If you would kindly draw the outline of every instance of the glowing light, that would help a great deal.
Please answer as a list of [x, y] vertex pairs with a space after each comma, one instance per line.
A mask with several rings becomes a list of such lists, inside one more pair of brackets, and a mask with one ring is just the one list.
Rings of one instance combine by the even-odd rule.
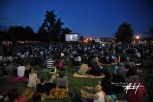
[[140, 35], [139, 37], [137, 34], [136, 39], [140, 39]]

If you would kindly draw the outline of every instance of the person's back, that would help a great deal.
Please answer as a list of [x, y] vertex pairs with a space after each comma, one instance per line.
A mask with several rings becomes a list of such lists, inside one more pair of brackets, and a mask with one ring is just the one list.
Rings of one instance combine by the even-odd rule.
[[94, 101], [92, 102], [105, 102], [104, 99], [105, 101], [105, 97], [103, 92], [102, 91], [100, 92], [95, 93], [98, 94], [99, 98], [98, 99], [94, 99]]
[[57, 77], [57, 86], [60, 87], [68, 87], [67, 83], [68, 79], [67, 76], [62, 76], [64, 77]]
[[26, 97], [19, 94], [19, 91], [16, 89], [11, 89], [8, 93], [9, 101], [7, 102], [27, 102]]
[[54, 65], [54, 62], [51, 58], [47, 60], [47, 69], [52, 69]]
[[96, 65], [92, 67], [90, 73], [91, 74], [95, 76], [100, 76], [102, 73], [100, 66]]
[[131, 84], [131, 86], [139, 87], [136, 89], [137, 88], [133, 89], [129, 89], [127, 92], [127, 102], [145, 102], [145, 98], [146, 90], [145, 86], [144, 86], [136, 81], [134, 81], [139, 79], [137, 77], [133, 77], [134, 80]]
[[21, 96], [19, 97], [14, 100], [14, 102], [27, 102], [25, 96]]
[[13, 65], [12, 61], [8, 66], [7, 64], [5, 71], [6, 69], [6, 71], [9, 75], [13, 75], [13, 73], [16, 68], [16, 67], [17, 66]]
[[58, 64], [57, 66], [61, 71], [64, 67], [64, 64], [62, 59], [60, 59]]
[[[117, 74], [116, 76], [115, 74], [112, 80], [114, 83], [124, 83], [125, 82], [125, 78], [122, 76], [122, 72], [123, 71], [119, 70], [118, 69]], [[118, 86], [114, 85], [113, 88], [114, 93], [123, 93], [124, 92], [124, 88], [122, 86]]]
[[23, 77], [25, 72], [25, 66], [19, 66], [17, 69], [18, 78], [19, 77]]
[[132, 76], [137, 75], [137, 71], [136, 67], [130, 67], [127, 73], [127, 77], [128, 77]]
[[63, 71], [62, 70], [59, 74], [59, 77], [57, 77], [56, 82], [57, 87], [66, 88], [68, 88], [68, 77], [66, 76], [65, 75]]
[[88, 65], [86, 64], [82, 64], [80, 67], [80, 69], [78, 71], [79, 74], [84, 75], [87, 73], [88, 69]]

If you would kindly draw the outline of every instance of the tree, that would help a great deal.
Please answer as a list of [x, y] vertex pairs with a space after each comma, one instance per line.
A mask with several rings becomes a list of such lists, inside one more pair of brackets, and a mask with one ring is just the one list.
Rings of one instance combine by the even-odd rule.
[[134, 34], [134, 30], [132, 29], [130, 24], [128, 23], [124, 23], [120, 25], [117, 31], [117, 33], [116, 31], [114, 36], [116, 41], [116, 42], [129, 43], [131, 42]]
[[31, 40], [36, 40], [36, 36], [32, 28], [28, 26], [26, 26], [24, 30], [25, 35], [24, 33], [24, 35], [25, 39], [23, 40], [33, 41]]
[[0, 30], [0, 41], [9, 40], [10, 40], [10, 37], [6, 31], [2, 30]]
[[9, 37], [10, 35], [10, 40], [14, 42], [21, 41], [29, 40], [28, 41], [34, 40], [36, 35], [35, 36], [34, 32], [31, 27], [26, 26], [25, 28], [21, 26], [10, 26], [9, 30], [8, 31]]
[[151, 36], [149, 37], [152, 37], [153, 39], [153, 27], [149, 27], [149, 31], [146, 33]]
[[46, 11], [44, 22], [42, 24], [38, 32], [38, 34], [45, 34], [45, 36], [49, 36], [46, 38], [49, 38], [50, 41], [54, 41], [54, 42], [59, 40], [59, 35], [61, 31], [62, 27], [63, 23], [64, 24], [61, 20], [61, 18], [56, 19], [56, 14], [55, 16], [54, 11]]
[[23, 40], [24, 36], [24, 32], [23, 34], [24, 30], [24, 27], [20, 26], [10, 26], [9, 30], [8, 31], [9, 34], [12, 41], [15, 42], [19, 40]]

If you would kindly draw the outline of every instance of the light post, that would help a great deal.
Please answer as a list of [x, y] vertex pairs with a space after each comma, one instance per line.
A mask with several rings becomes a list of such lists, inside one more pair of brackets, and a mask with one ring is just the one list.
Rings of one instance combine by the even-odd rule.
[[139, 35], [138, 34], [135, 38], [138, 43], [140, 44], [140, 39], [141, 39]]

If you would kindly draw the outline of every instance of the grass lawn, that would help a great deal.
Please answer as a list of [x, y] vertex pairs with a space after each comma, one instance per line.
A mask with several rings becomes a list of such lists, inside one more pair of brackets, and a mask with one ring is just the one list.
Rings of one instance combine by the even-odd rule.
[[[71, 97], [71, 95], [69, 95], [75, 91], [80, 92], [81, 86], [93, 86], [98, 83], [97, 82], [101, 80], [101, 79], [82, 78], [79, 78], [73, 77], [74, 72], [75, 74], [75, 69], [70, 65], [69, 64], [67, 70], [69, 81], [69, 91], [68, 96], [67, 98], [59, 99], [54, 99], [46, 100], [44, 101], [51, 102], [49, 101], [54, 102], [72, 102]], [[150, 65], [153, 65], [152, 60], [140, 59], [138, 59], [134, 58], [134, 61], [139, 62], [139, 61], [142, 62], [142, 66], [144, 67], [140, 68], [143, 72], [139, 73], [138, 74], [139, 78], [139, 82], [141, 82], [147, 89], [146, 101], [149, 102], [153, 101], [151, 100], [153, 95], [153, 86], [150, 82], [148, 71], [150, 69], [148, 69]], [[19, 90], [21, 94], [26, 88], [27, 83], [23, 82], [12, 82], [10, 81], [10, 77], [8, 76], [6, 77], [0, 78], [0, 94], [2, 94], [7, 93], [9, 89], [15, 88], [19, 89]], [[105, 65], [105, 67], [112, 73], [113, 71], [113, 67], [115, 66], [111, 65]], [[38, 75], [40, 77], [45, 76], [43, 77], [48, 77], [48, 74], [46, 72], [42, 72]], [[39, 67], [38, 66], [39, 70], [43, 69], [44, 68], [39, 68]]]

